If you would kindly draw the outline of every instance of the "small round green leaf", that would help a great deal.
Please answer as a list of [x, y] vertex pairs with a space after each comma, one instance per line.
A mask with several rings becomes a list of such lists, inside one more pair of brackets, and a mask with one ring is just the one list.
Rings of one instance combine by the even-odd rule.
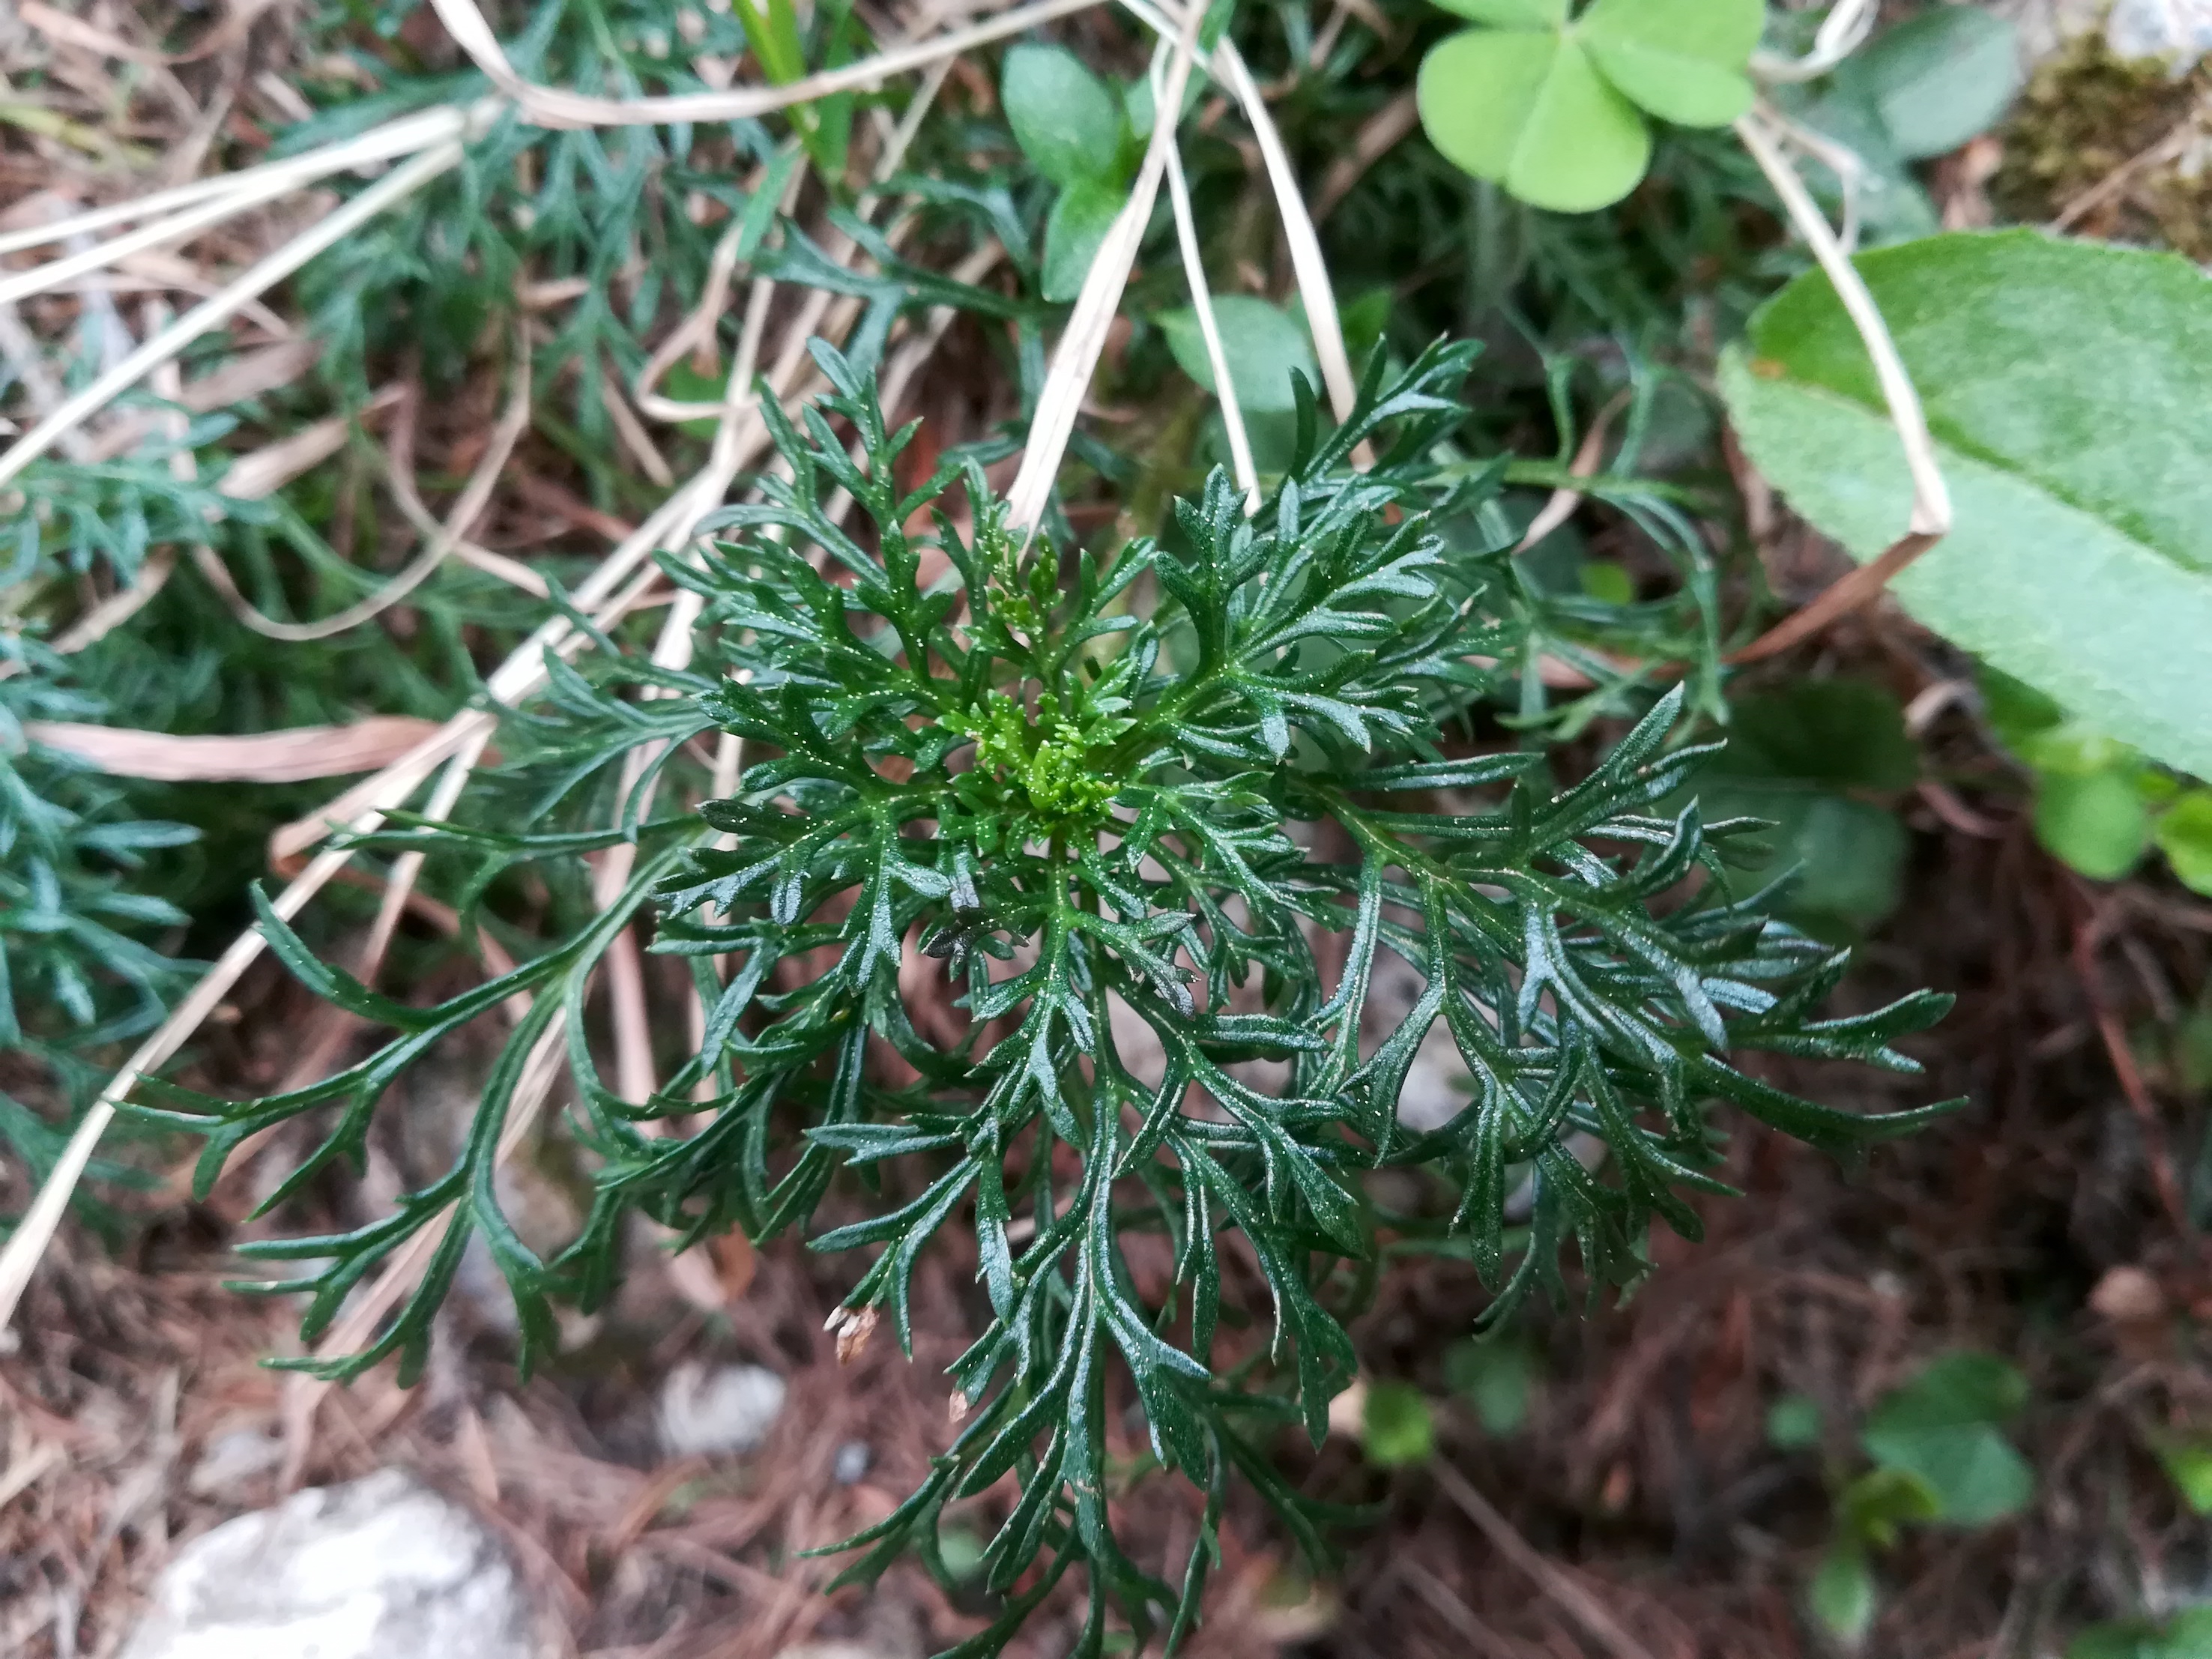
[[1398, 1467], [1425, 1462], [1434, 1449], [1434, 1423], [1427, 1401], [1415, 1386], [1403, 1382], [1384, 1382], [1373, 1384], [1367, 1392], [1363, 1422], [1363, 1443], [1368, 1460], [1383, 1467]]
[[1600, 602], [1624, 606], [1635, 601], [1636, 596], [1634, 580], [1628, 569], [1616, 561], [1593, 560], [1584, 563], [1578, 574], [1579, 586], [1584, 595]]
[[1564, 213], [1595, 210], [1625, 198], [1641, 179], [1650, 158], [1650, 133], [1632, 104], [1602, 77], [1577, 40], [1566, 34], [1472, 30], [1449, 38], [1431, 49], [1422, 64], [1416, 88], [1423, 126], [1441, 154], [1472, 175], [1500, 182], [1512, 195], [1534, 206]]
[[1046, 225], [1042, 283], [1042, 298], [1054, 302], [1075, 299], [1108, 233], [1124, 204], [1125, 194], [1119, 186], [1102, 180], [1080, 180], [1064, 190], [1054, 204]]
[[[1285, 310], [1254, 295], [1215, 295], [1212, 304], [1230, 374], [1243, 410], [1263, 414], [1289, 411], [1296, 407], [1291, 374], [1301, 371], [1311, 384], [1319, 384], [1319, 374], [1304, 327]], [[1182, 308], [1156, 317], [1181, 368], [1207, 391], [1217, 391], [1210, 360], [1194, 310]]]
[[1879, 1600], [1876, 1587], [1862, 1551], [1856, 1548], [1834, 1548], [1824, 1558], [1808, 1590], [1808, 1607], [1814, 1620], [1844, 1647], [1854, 1650], [1863, 1642], [1873, 1622]]
[[1895, 1543], [1901, 1525], [1937, 1518], [1942, 1512], [1942, 1498], [1919, 1474], [1900, 1468], [1885, 1467], [1869, 1470], [1851, 1480], [1837, 1496], [1837, 1524], [1840, 1536], [1861, 1546], [1886, 1548]]
[[1819, 1403], [1805, 1395], [1791, 1394], [1774, 1401], [1766, 1414], [1766, 1437], [1771, 1447], [1784, 1450], [1802, 1449], [1819, 1444], [1822, 1432], [1822, 1419]]
[[2177, 1440], [2159, 1447], [2160, 1460], [2176, 1490], [2192, 1512], [2200, 1516], [2212, 1514], [2212, 1443], [2195, 1438]]
[[2148, 815], [2135, 784], [2132, 768], [2116, 768], [2082, 774], [2045, 773], [2039, 777], [2033, 823], [2039, 841], [2045, 849], [2080, 873], [2097, 880], [2116, 880], [2135, 867], [2148, 844], [2151, 832]]
[[1869, 99], [1876, 108], [1898, 154], [1910, 161], [1948, 154], [1996, 124], [2020, 88], [2023, 76], [2017, 31], [2014, 23], [1977, 4], [1936, 4], [1884, 32], [1838, 70], [1838, 82]]
[[1112, 178], [1119, 169], [1124, 120], [1118, 102], [1104, 84], [1072, 53], [1057, 46], [1024, 43], [1008, 52], [1002, 73], [1001, 97], [1017, 142], [1041, 174], [1065, 187], [1086, 180]]
[[1745, 70], [1765, 22], [1763, 0], [1597, 0], [1573, 31], [1611, 84], [1644, 110], [1676, 124], [1696, 127], [1725, 126], [1749, 109], [1754, 94]]
[[2165, 854], [2179, 879], [2194, 892], [2212, 897], [2212, 789], [2195, 788], [2182, 794], [2156, 821], [2154, 832], [2157, 844]]
[[2025, 1405], [2028, 1386], [2017, 1368], [1995, 1355], [1960, 1352], [1934, 1361], [1917, 1376], [1880, 1400], [1862, 1431], [1862, 1445], [1881, 1469], [1908, 1474], [1923, 1483], [1938, 1504], [1935, 1517], [1955, 1525], [1978, 1526], [2008, 1517], [2026, 1506], [2034, 1491], [2034, 1473], [1999, 1428]]
[[1502, 1438], [1516, 1435], [1526, 1422], [1538, 1360], [1527, 1341], [1511, 1337], [1462, 1340], [1446, 1352], [1445, 1376], [1453, 1391], [1471, 1402], [1486, 1431]]

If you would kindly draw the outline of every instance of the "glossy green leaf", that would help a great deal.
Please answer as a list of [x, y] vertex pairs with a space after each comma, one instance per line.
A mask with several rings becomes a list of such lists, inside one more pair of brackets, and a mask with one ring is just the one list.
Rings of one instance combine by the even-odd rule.
[[1963, 1527], [1985, 1524], [2016, 1514], [2033, 1497], [2035, 1474], [2001, 1430], [2026, 1405], [2027, 1386], [2018, 1369], [1994, 1355], [1960, 1352], [1936, 1361], [1878, 1402], [1861, 1431], [1862, 1445], [1881, 1468], [1908, 1474], [1924, 1483], [1938, 1504], [1935, 1518]]
[[2191, 1511], [2200, 1516], [2212, 1515], [2212, 1443], [2200, 1438], [2181, 1438], [2159, 1444], [2159, 1458], [2175, 1490]]
[[2195, 788], [2182, 794], [2156, 818], [2153, 830], [2154, 838], [2181, 881], [2193, 891], [2212, 897], [2212, 790]]
[[1607, 604], [1624, 605], [1632, 603], [1637, 597], [1634, 579], [1626, 568], [1617, 562], [1600, 559], [1585, 561], [1577, 573], [1578, 586], [1586, 596]]
[[2036, 838], [2047, 851], [2078, 872], [2097, 880], [2115, 880], [2135, 867], [2150, 842], [2151, 823], [2130, 768], [2114, 768], [2083, 773], [2048, 772], [2039, 776], [2033, 815]]
[[1778, 1399], [1769, 1407], [1765, 1422], [1768, 1444], [1783, 1450], [1802, 1449], [1820, 1444], [1823, 1430], [1822, 1414], [1817, 1402], [1807, 1395], [1794, 1394]]
[[1996, 125], [2019, 91], [2023, 77], [2018, 30], [2012, 21], [1978, 4], [1943, 3], [1926, 9], [1886, 30], [1838, 68], [1838, 86], [1865, 98], [1875, 107], [1897, 153], [1909, 161], [1947, 154]]
[[1725, 126], [1749, 109], [1754, 94], [1745, 68], [1759, 38], [1764, 20], [1764, 0], [1596, 0], [1573, 30], [1600, 70], [1619, 92], [1651, 114], [1680, 125], [1699, 127]]
[[1061, 191], [1047, 219], [1041, 287], [1043, 298], [1057, 302], [1071, 301], [1078, 295], [1100, 247], [1125, 202], [1127, 194], [1118, 185], [1101, 180], [1079, 180]]
[[[1304, 326], [1283, 308], [1254, 295], [1215, 295], [1212, 303], [1224, 356], [1241, 406], [1248, 411], [1282, 414], [1296, 407], [1291, 373], [1304, 373], [1310, 385], [1319, 385], [1319, 374]], [[1156, 318], [1180, 367], [1208, 392], [1216, 390], [1212, 365], [1194, 310], [1187, 307], [1163, 313]]]
[[1879, 1606], [1878, 1590], [1864, 1554], [1859, 1547], [1833, 1547], [1824, 1557], [1808, 1589], [1807, 1607], [1820, 1627], [1848, 1650], [1859, 1647], [1870, 1629]]
[[1419, 71], [1416, 98], [1423, 125], [1440, 154], [1470, 174], [1501, 183], [1511, 194], [1537, 207], [1567, 212], [1590, 211], [1625, 198], [1642, 177], [1651, 149], [1649, 129], [1633, 105], [1600, 74], [1585, 49], [1570, 33], [1476, 29], [1456, 33], [1430, 50]]
[[1837, 1498], [1836, 1511], [1841, 1538], [1854, 1544], [1886, 1548], [1893, 1544], [1903, 1524], [1934, 1519], [1941, 1513], [1941, 1499], [1926, 1481], [1911, 1471], [1897, 1468], [1878, 1468], [1862, 1474], [1849, 1482]]
[[1383, 1467], [1399, 1467], [1425, 1462], [1433, 1452], [1435, 1437], [1433, 1417], [1429, 1403], [1419, 1389], [1405, 1382], [1388, 1381], [1371, 1384], [1366, 1392], [1362, 1424], [1362, 1443], [1368, 1460]]
[[[2059, 241], [2026, 231], [1942, 235], [1863, 255], [1858, 262], [1922, 394], [1958, 514], [1954, 532], [1894, 582], [1897, 597], [1917, 619], [2123, 742], [2180, 769], [2212, 776], [2212, 676], [2203, 671], [2212, 629], [2212, 280], [2176, 256]], [[1863, 348], [1824, 276], [1802, 277], [1753, 317], [1747, 341], [1725, 356], [1721, 381], [1747, 452], [1798, 510], [1863, 561], [1876, 556], [1905, 532], [1911, 488]]]
[[1486, 1339], [1464, 1340], [1446, 1352], [1445, 1378], [1455, 1393], [1469, 1401], [1486, 1431], [1502, 1438], [1517, 1434], [1527, 1419], [1539, 1357], [1525, 1339], [1504, 1335]]
[[1073, 53], [1060, 47], [1025, 41], [1007, 52], [1002, 73], [1000, 94], [1015, 139], [1040, 174], [1062, 187], [1116, 177], [1120, 168], [1124, 127], [1121, 112], [1113, 92]]

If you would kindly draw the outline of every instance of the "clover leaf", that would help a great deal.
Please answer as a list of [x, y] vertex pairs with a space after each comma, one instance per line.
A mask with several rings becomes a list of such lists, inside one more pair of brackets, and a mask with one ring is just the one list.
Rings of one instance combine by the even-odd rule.
[[1429, 50], [1419, 71], [1416, 97], [1423, 124], [1437, 149], [1467, 173], [1495, 181], [1532, 205], [1559, 211], [1589, 211], [1622, 199], [1644, 176], [1652, 145], [1647, 115], [1699, 128], [1726, 125], [1749, 108], [1753, 94], [1745, 70], [1763, 25], [1762, 0], [1598, 0], [1571, 17], [1565, 0], [1438, 0], [1447, 9], [1482, 26], [1449, 37]]

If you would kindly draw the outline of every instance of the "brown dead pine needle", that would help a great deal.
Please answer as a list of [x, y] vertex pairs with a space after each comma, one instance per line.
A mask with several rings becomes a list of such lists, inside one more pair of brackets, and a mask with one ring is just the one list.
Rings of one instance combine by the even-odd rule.
[[1616, 1659], [1654, 1659], [1649, 1650], [1626, 1630], [1608, 1609], [1575, 1578], [1529, 1545], [1505, 1517], [1449, 1463], [1438, 1459], [1430, 1470], [1440, 1491], [1485, 1534], [1499, 1554], [1524, 1573], [1588, 1634]]

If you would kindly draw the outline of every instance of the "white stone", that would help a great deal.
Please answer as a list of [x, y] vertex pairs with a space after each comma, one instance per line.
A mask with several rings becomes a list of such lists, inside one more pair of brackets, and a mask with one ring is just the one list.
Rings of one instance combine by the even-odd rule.
[[188, 1477], [188, 1489], [196, 1496], [212, 1497], [227, 1493], [276, 1468], [283, 1462], [283, 1444], [275, 1435], [253, 1427], [236, 1427], [210, 1438]]
[[741, 1364], [710, 1368], [695, 1360], [677, 1365], [665, 1382], [659, 1403], [659, 1423], [664, 1445], [670, 1456], [722, 1455], [753, 1450], [763, 1443], [785, 1403], [786, 1384], [780, 1374], [762, 1366]]
[[2124, 58], [2156, 58], [2166, 60], [2173, 74], [2183, 74], [2212, 48], [2212, 0], [2115, 0], [2105, 27], [2107, 45], [2114, 54]]
[[120, 1659], [420, 1659], [448, 1655], [472, 1659], [542, 1659], [514, 1571], [495, 1540], [468, 1514], [399, 1470], [385, 1470], [344, 1486], [303, 1491], [273, 1509], [239, 1516], [180, 1548], [156, 1583], [151, 1604], [124, 1647]]

